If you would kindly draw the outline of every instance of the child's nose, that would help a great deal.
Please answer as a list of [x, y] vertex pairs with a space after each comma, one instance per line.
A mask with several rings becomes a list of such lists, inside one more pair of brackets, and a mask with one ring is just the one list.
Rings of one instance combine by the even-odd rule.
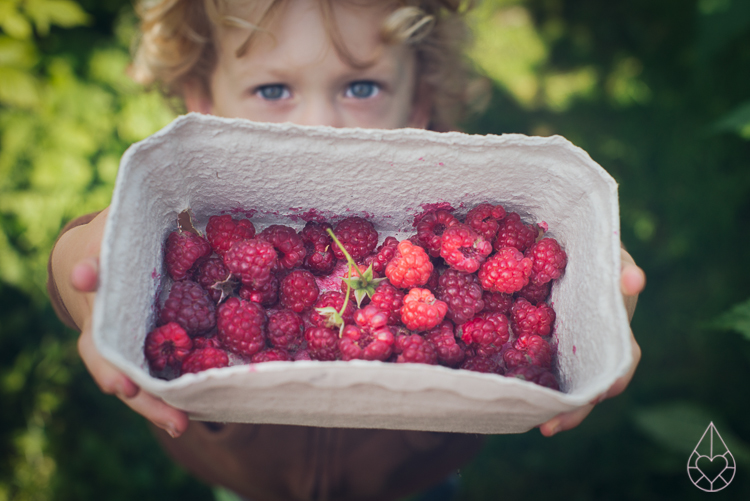
[[301, 105], [299, 114], [295, 122], [301, 125], [325, 125], [335, 127], [344, 127], [341, 115], [334, 103], [326, 99], [311, 99]]

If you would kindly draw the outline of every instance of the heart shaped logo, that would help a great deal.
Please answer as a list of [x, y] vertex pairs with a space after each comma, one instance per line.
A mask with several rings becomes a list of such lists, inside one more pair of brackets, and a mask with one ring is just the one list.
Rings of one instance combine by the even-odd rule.
[[699, 471], [702, 474], [706, 477], [708, 481], [713, 483], [724, 471], [728, 466], [728, 462], [724, 456], [716, 456], [712, 458], [704, 455], [698, 455], [696, 461], [696, 467]]
[[689, 477], [695, 486], [706, 492], [716, 492], [725, 488], [733, 480], [736, 469], [735, 460], [712, 422], [711, 422], [696, 446], [688, 461], [687, 469]]

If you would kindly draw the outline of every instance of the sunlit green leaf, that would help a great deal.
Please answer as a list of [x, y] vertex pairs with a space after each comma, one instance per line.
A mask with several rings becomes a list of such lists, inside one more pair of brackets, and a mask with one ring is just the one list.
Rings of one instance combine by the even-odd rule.
[[709, 424], [714, 423], [729, 449], [738, 461], [750, 463], [750, 447], [727, 427], [718, 423], [720, 417], [697, 405], [687, 402], [676, 401], [646, 408], [637, 409], [634, 413], [634, 420], [637, 427], [654, 441], [667, 449], [685, 456], [686, 460], [698, 443]]
[[647, 84], [641, 80], [640, 76], [643, 70], [643, 65], [639, 60], [633, 57], [625, 57], [618, 61], [613, 70], [607, 79], [606, 86], [609, 95], [618, 106], [626, 107], [635, 104], [645, 104], [651, 99], [651, 91]]
[[0, 66], [0, 104], [4, 104], [22, 107], [29, 107], [35, 105], [38, 101], [38, 93], [37, 82], [35, 78], [27, 72], [14, 68], [6, 66]]
[[750, 139], [750, 102], [746, 102], [738, 107], [715, 122], [712, 128], [716, 131], [727, 131], [737, 133], [746, 139]]
[[28, 69], [38, 62], [38, 55], [34, 44], [28, 40], [19, 40], [6, 36], [0, 35], [0, 66], [8, 66], [20, 69]]
[[95, 51], [89, 62], [89, 69], [91, 77], [100, 82], [105, 83], [120, 91], [127, 92], [140, 91], [140, 87], [131, 79], [127, 76], [126, 71], [131, 59], [129, 54], [125, 51], [120, 49], [109, 49]]
[[139, 141], [159, 130], [175, 118], [174, 112], [168, 108], [163, 98], [156, 92], [124, 97], [125, 103], [118, 118], [119, 122], [117, 128], [119, 134], [122, 139], [129, 142]]
[[708, 326], [715, 329], [736, 331], [745, 337], [750, 341], [750, 298], [746, 301], [736, 305], [710, 323]]
[[24, 9], [28, 16], [34, 23], [39, 34], [43, 36], [47, 34], [51, 25], [57, 25], [63, 27], [72, 27], [86, 24], [89, 20], [89, 16], [76, 2], [67, 0], [26, 0], [24, 3]]
[[564, 73], [554, 73], [545, 76], [544, 85], [545, 100], [548, 107], [554, 111], [561, 112], [569, 108], [576, 99], [591, 97], [595, 90], [598, 78], [596, 71], [593, 67], [587, 67]]
[[21, 2], [10, 0], [5, 0], [0, 2], [0, 27], [5, 33], [14, 38], [21, 39], [26, 39], [30, 37], [32, 33], [32, 29], [31, 25], [27, 19], [18, 9], [18, 4]]
[[547, 59], [548, 51], [540, 35], [536, 30], [527, 9], [515, 2], [506, 1], [484, 2], [472, 16], [475, 28], [475, 42], [470, 53], [471, 58], [487, 75], [502, 85], [521, 103], [526, 106], [531, 106], [539, 91], [540, 83], [535, 70]]

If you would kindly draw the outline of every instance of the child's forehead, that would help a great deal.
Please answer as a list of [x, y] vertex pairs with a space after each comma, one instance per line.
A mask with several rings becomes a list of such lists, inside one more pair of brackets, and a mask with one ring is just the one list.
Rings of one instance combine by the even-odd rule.
[[226, 4], [223, 15], [225, 19], [217, 27], [217, 42], [222, 51], [235, 51], [245, 43], [252, 33], [251, 42], [242, 53], [280, 49], [287, 45], [297, 45], [301, 51], [308, 43], [312, 45], [323, 38], [334, 39], [357, 59], [367, 60], [382, 42], [380, 35], [385, 20], [394, 7], [393, 1], [375, 0], [356, 1], [346, 0], [232, 0]]

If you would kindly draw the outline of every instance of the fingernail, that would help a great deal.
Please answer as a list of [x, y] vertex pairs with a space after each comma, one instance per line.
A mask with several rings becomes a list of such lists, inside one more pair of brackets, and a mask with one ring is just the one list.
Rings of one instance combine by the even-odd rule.
[[596, 398], [591, 401], [590, 402], [591, 405], [596, 405], [602, 403], [605, 399], [606, 401], [607, 396], [606, 392], [600, 395]]
[[550, 427], [549, 436], [552, 436], [556, 434], [560, 431], [560, 426], [561, 424], [559, 420], [557, 420], [553, 422], [553, 423]]
[[178, 437], [179, 435], [177, 432], [176, 427], [171, 423], [167, 423], [165, 427], [164, 428], [165, 430], [173, 439]]

